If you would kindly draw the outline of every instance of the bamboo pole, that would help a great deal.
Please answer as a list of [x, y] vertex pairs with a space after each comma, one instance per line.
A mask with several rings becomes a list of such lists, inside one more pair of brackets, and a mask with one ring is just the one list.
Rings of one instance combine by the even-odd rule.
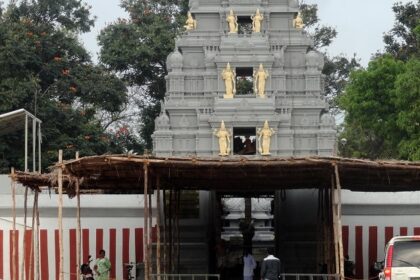
[[[79, 180], [77, 177], [76, 182], [76, 190], [77, 204], [76, 217], [77, 221], [76, 236], [76, 246], [77, 266], [76, 272], [77, 276], [77, 279], [80, 279], [81, 256], [81, 222], [80, 195], [80, 187]], [[76, 159], [79, 159], [79, 153], [77, 150], [76, 155]]]
[[27, 172], [28, 172], [28, 116], [26, 113], [25, 118], [25, 141], [25, 160], [24, 171]]
[[167, 272], [167, 253], [168, 248], [167, 243], [167, 201], [166, 196], [167, 198], [166, 189], [164, 189], [163, 192], [163, 221], [164, 219], [163, 228], [163, 240], [164, 246], [163, 253], [164, 253], [163, 257], [163, 261], [164, 267], [163, 265], [164, 273], [165, 275]]
[[144, 172], [144, 193], [143, 198], [144, 196], [144, 229], [145, 227], [144, 235], [144, 239], [146, 246], [146, 251], [145, 249], [146, 254], [145, 259], [145, 270], [144, 268], [145, 275], [144, 280], [149, 280], [149, 267], [150, 263], [149, 256], [149, 252], [148, 248], [149, 242], [148, 243], [149, 238], [148, 219], [149, 219], [148, 214], [149, 214], [148, 207], [148, 165], [146, 162], [143, 166]]
[[337, 214], [336, 203], [336, 199], [335, 180], [333, 175], [331, 179], [332, 201], [331, 201], [333, 216], [333, 232], [334, 250], [335, 270], [335, 274], [339, 274], [339, 256], [338, 247], [337, 228]]
[[12, 213], [13, 217], [12, 230], [12, 261], [11, 259], [12, 265], [12, 276], [13, 274], [12, 280], [18, 279], [17, 272], [18, 274], [18, 269], [16, 261], [17, 248], [16, 247], [16, 184], [15, 171], [13, 167], [12, 167], [11, 172], [11, 176], [12, 182], [11, 181], [12, 200]]
[[42, 166], [41, 161], [42, 163], [41, 156], [41, 145], [42, 139], [41, 128], [41, 124], [42, 123], [38, 122], [38, 171], [41, 175]]
[[177, 206], [176, 213], [176, 229], [177, 229], [176, 233], [177, 241], [176, 239], [177, 245], [176, 243], [177, 261], [177, 272], [179, 275], [180, 271], [180, 217], [179, 219], [180, 213], [180, 198], [181, 192], [182, 191], [178, 190], [177, 195], [177, 199], [176, 204], [177, 202], [176, 208]]
[[153, 228], [152, 223], [153, 217], [152, 208], [152, 192], [150, 192], [148, 196], [149, 204], [149, 216], [148, 214], [149, 220], [149, 235], [148, 254], [150, 259], [148, 260], [150, 261], [149, 274], [153, 274], [153, 256], [152, 245], [153, 241], [152, 230]]
[[169, 194], [168, 220], [168, 243], [169, 241], [168, 247], [169, 245], [168, 252], [168, 268], [170, 273], [174, 273], [173, 262], [173, 230], [172, 226], [173, 218], [173, 190], [171, 187]]
[[[27, 227], [27, 202], [28, 192], [28, 188], [29, 187], [25, 186], [24, 201], [24, 224], [23, 231], [24, 229], [23, 248], [23, 252], [27, 251], [26, 250], [26, 241], [25, 234]], [[22, 254], [21, 259], [21, 264], [20, 279], [24, 279], [24, 268], [25, 258], [24, 254]]]
[[35, 260], [36, 270], [35, 272], [37, 277], [34, 279], [39, 280], [40, 278], [40, 272], [39, 253], [39, 247], [40, 249], [39, 242], [39, 228], [40, 224], [39, 217], [39, 194], [37, 190], [35, 194], [36, 204], [36, 236], [35, 241], [36, 239], [36, 245]]
[[32, 120], [32, 158], [33, 172], [36, 172], [36, 120], [34, 117]]
[[59, 193], [58, 202], [58, 207], [59, 239], [59, 280], [64, 280], [64, 275], [63, 254], [63, 223], [62, 219], [63, 215], [63, 174], [63, 154], [62, 150], [59, 150], [59, 158], [58, 177], [58, 189]]
[[335, 174], [335, 179], [337, 190], [337, 202], [338, 226], [338, 234], [339, 248], [340, 268], [340, 276], [343, 280], [344, 278], [344, 256], [342, 238], [342, 226], [341, 219], [342, 211], [341, 202], [342, 204], [341, 197], [341, 186], [339, 174], [338, 165], [334, 164]]
[[160, 193], [160, 177], [157, 177], [156, 182], [157, 191], [156, 202], [157, 211], [156, 222], [157, 229], [156, 230], [157, 238], [156, 257], [157, 263], [156, 272], [158, 276], [157, 280], [161, 280], [160, 276], [161, 272], [161, 239], [160, 230], [161, 224], [160, 226], [161, 214]]
[[35, 239], [35, 235], [36, 225], [35, 227], [36, 219], [36, 195], [34, 195], [34, 198], [32, 210], [32, 222], [31, 241], [29, 264], [29, 268], [28, 270], [29, 272], [29, 276], [32, 272], [32, 270], [34, 266], [34, 255], [35, 251], [34, 247]]

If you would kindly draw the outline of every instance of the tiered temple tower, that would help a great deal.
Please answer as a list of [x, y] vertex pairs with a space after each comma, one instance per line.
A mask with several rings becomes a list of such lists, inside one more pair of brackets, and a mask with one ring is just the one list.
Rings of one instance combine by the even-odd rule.
[[[323, 97], [324, 79], [321, 71], [324, 64], [324, 58], [322, 54], [313, 49], [313, 42], [296, 22], [298, 14], [298, 5], [296, 0], [190, 0], [189, 6], [193, 22], [180, 37], [176, 39], [176, 46], [167, 59], [168, 74], [166, 78], [167, 84], [167, 91], [160, 115], [155, 122], [155, 131], [153, 135], [154, 153], [158, 156], [217, 156], [219, 152], [218, 138], [214, 134], [223, 120], [230, 135], [230, 154], [235, 154], [234, 137], [250, 136], [258, 141], [257, 133], [266, 120], [275, 133], [271, 138], [270, 155], [278, 156], [333, 155], [335, 139], [335, 119], [327, 113], [327, 104]], [[229, 63], [236, 76], [236, 94], [231, 98], [226, 98], [226, 89], [222, 73]], [[265, 96], [261, 97], [254, 93], [253, 86], [255, 80], [254, 73], [261, 64], [268, 75], [265, 85]], [[251, 16], [255, 16], [257, 9], [262, 17], [260, 32], [253, 31]], [[237, 33], [231, 30], [227, 18], [231, 13], [237, 18]], [[258, 148], [255, 155], [259, 155]]]

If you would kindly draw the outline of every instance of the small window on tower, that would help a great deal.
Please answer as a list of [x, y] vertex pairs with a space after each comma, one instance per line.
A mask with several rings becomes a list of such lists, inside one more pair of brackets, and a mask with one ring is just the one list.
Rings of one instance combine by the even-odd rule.
[[242, 127], [238, 128], [233, 128], [233, 153], [237, 155], [255, 155], [256, 153], [256, 128], [254, 127]]
[[241, 34], [252, 34], [252, 20], [250, 16], [238, 16], [238, 21], [237, 19], [238, 27], [238, 33]]
[[253, 94], [253, 68], [249, 67], [242, 67], [244, 68], [239, 67], [237, 68], [236, 69], [236, 94], [239, 95]]

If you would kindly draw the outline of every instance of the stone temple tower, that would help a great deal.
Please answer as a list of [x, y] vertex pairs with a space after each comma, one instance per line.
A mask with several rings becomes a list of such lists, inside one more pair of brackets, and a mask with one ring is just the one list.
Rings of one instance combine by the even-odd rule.
[[[248, 136], [258, 141], [258, 129], [262, 128], [266, 120], [275, 132], [271, 139], [270, 156], [283, 156], [332, 155], [335, 141], [335, 119], [327, 113], [327, 104], [323, 97], [324, 81], [321, 71], [324, 64], [324, 59], [322, 54], [313, 49], [313, 42], [296, 22], [298, 14], [298, 4], [296, 0], [190, 0], [191, 24], [177, 40], [174, 50], [167, 58], [167, 91], [160, 115], [155, 121], [155, 131], [153, 135], [154, 153], [158, 156], [217, 156], [219, 152], [218, 140], [213, 132], [221, 126], [223, 120], [231, 138], [231, 154], [241, 153], [239, 148], [234, 146], [233, 137], [244, 139]], [[226, 89], [222, 74], [228, 63], [235, 74], [236, 91], [233, 98], [225, 98]], [[265, 85], [265, 94], [262, 98], [254, 92], [255, 74], [261, 64], [268, 75]], [[254, 32], [252, 18], [258, 11], [261, 16], [259, 32]], [[237, 21], [236, 29], [232, 31], [227, 20], [232, 13]], [[258, 151], [249, 155], [260, 156]]]

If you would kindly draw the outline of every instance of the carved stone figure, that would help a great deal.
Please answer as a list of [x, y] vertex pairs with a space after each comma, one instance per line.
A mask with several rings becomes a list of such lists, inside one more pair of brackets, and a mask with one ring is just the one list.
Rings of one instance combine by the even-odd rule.
[[262, 64], [261, 63], [258, 70], [254, 72], [254, 90], [256, 94], [260, 97], [265, 97], [265, 90], [266, 80], [269, 76], [267, 71], [265, 70], [264, 69]]
[[235, 16], [233, 10], [230, 10], [230, 12], [226, 19], [227, 23], [228, 21], [229, 33], [237, 33], [238, 31], [238, 27], [237, 18], [236, 14]]
[[264, 17], [260, 13], [259, 9], [257, 9], [256, 14], [252, 16], [251, 15], [252, 22], [253, 32], [258, 33], [262, 32], [261, 31], [261, 24], [263, 20]]
[[214, 131], [214, 135], [219, 138], [219, 155], [222, 156], [226, 156], [230, 154], [230, 134], [228, 130], [225, 127], [224, 120], [223, 122], [222, 120], [220, 129]]
[[297, 29], [303, 29], [304, 25], [303, 20], [300, 13], [298, 13], [296, 17], [293, 21], [293, 26]]
[[270, 151], [271, 139], [272, 135], [276, 133], [275, 132], [274, 129], [270, 128], [268, 124], [268, 121], [266, 120], [262, 129], [258, 129], [257, 133], [259, 136], [259, 141], [258, 139], [259, 145], [259, 151], [261, 155], [270, 155]]
[[193, 18], [191, 12], [188, 12], [187, 19], [184, 26], [186, 29], [187, 30], [192, 30], [196, 29], [197, 25], [197, 21]]
[[234, 97], [234, 95], [236, 92], [236, 76], [235, 72], [231, 69], [230, 64], [231, 63], [228, 63], [226, 69], [223, 69], [222, 74], [222, 79], [224, 80], [225, 84], [225, 93], [224, 98], [225, 98], [229, 99]]

